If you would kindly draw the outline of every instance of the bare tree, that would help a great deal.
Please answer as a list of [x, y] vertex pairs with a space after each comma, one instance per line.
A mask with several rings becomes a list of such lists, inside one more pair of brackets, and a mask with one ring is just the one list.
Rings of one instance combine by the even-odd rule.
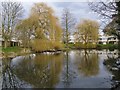
[[[119, 40], [118, 44], [118, 48], [120, 44], [120, 0], [113, 0], [113, 2], [110, 2], [110, 0], [105, 1], [107, 2], [100, 2], [94, 3], [96, 2], [89, 3], [90, 8], [95, 12], [99, 14], [101, 16], [105, 18], [103, 19], [111, 19], [111, 22], [108, 24], [107, 25], [104, 30], [111, 33], [112, 34], [116, 36], [117, 36], [118, 40]], [[106, 30], [107, 29], [109, 30]]]
[[71, 31], [73, 28], [75, 24], [75, 17], [74, 19], [73, 15], [68, 8], [64, 8], [63, 10], [62, 19], [62, 27], [64, 31], [63, 33], [63, 37], [64, 43], [66, 43], [67, 48], [68, 46], [69, 40], [69, 36]]
[[9, 46], [8, 45], [7, 41], [8, 43], [9, 39], [10, 41], [13, 35], [13, 32], [15, 28], [15, 27], [23, 13], [23, 8], [21, 4], [22, 3], [14, 2], [2, 2], [2, 35], [5, 42], [5, 47]]
[[104, 2], [100, 0], [98, 1], [100, 2], [91, 2], [87, 4], [89, 5], [91, 10], [98, 14], [101, 19], [102, 23], [102, 26], [106, 26], [109, 22], [111, 22], [113, 18], [113, 14], [116, 14], [117, 13], [116, 8], [116, 3], [114, 2], [110, 2], [110, 0], [105, 0]]
[[89, 3], [90, 9], [97, 13], [105, 19], [112, 19], [113, 14], [117, 13], [116, 8], [116, 3], [114, 2], [110, 2], [110, 0], [107, 0], [103, 2], [99, 1], [101, 2], [91, 2]]

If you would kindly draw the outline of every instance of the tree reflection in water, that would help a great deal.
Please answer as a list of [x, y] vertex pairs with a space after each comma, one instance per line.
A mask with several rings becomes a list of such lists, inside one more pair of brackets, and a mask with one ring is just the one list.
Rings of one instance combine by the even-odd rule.
[[92, 76], [94, 76], [98, 74], [99, 72], [99, 67], [98, 54], [95, 52], [90, 53], [89, 51], [85, 50], [79, 53], [81, 54], [79, 54], [80, 56], [79, 55], [80, 58], [76, 60], [80, 60], [76, 62], [78, 68], [78, 72], [81, 74], [82, 74], [87, 77]]
[[65, 53], [64, 64], [64, 68], [62, 69], [64, 69], [62, 73], [63, 78], [61, 79], [63, 79], [64, 87], [65, 88], [69, 88], [69, 87], [72, 82], [73, 76], [74, 78], [74, 73], [72, 68], [70, 67], [72, 67], [71, 62], [69, 58], [69, 51], [66, 51]]
[[2, 72], [3, 76], [2, 74], [3, 81], [2, 84], [2, 88], [18, 88], [22, 87], [22, 83], [19, 82], [15, 74], [14, 73], [13, 66], [11, 66], [11, 59], [9, 58], [7, 58], [3, 60], [2, 63]]
[[[94, 50], [89, 50], [91, 51], [85, 50], [71, 50], [73, 51], [62, 53], [57, 55], [53, 54], [39, 54], [23, 56], [20, 57], [20, 60], [16, 58], [11, 60], [9, 59], [7, 59], [3, 60], [3, 66], [2, 64], [3, 69], [2, 70], [3, 78], [3, 82], [2, 87], [5, 88], [18, 88], [22, 87], [23, 88], [26, 86], [32, 88], [54, 88], [59, 87], [70, 88], [75, 86], [73, 85], [78, 85], [78, 87], [86, 82], [86, 78], [90, 80], [92, 80], [93, 78], [91, 79], [91, 76], [95, 76], [94, 78], [99, 80], [99, 76], [97, 79], [97, 74], [98, 76], [102, 74], [104, 75], [104, 73], [101, 73], [101, 70], [104, 70], [105, 74], [106, 72], [106, 67], [105, 70], [100, 68], [99, 67], [101, 64], [98, 59], [99, 59], [97, 52]], [[113, 75], [112, 81], [115, 86], [115, 82], [116, 82], [120, 81], [120, 71], [118, 71], [112, 70], [107, 67], [108, 69]], [[108, 60], [104, 60], [108, 62], [105, 62], [106, 66], [112, 67], [116, 61], [120, 58], [112, 58], [108, 57]], [[96, 83], [96, 81], [88, 81], [91, 82]], [[85, 79], [81, 79], [84, 75]], [[79, 81], [82, 80], [83, 80], [83, 82]], [[105, 58], [107, 56], [106, 54]], [[112, 75], [109, 73], [108, 73], [108, 74]], [[77, 81], [79, 82], [74, 82]]]
[[59, 75], [61, 71], [62, 67], [63, 56], [62, 54], [56, 55], [48, 55], [40, 54], [36, 54], [35, 58], [32, 61], [30, 58], [26, 58], [19, 63], [19, 65], [18, 65], [13, 68], [14, 72], [14, 73], [20, 80], [24, 80], [24, 81], [29, 83], [30, 84], [35, 88], [54, 88], [54, 87], [57, 83], [58, 81], [59, 83]]
[[2, 59], [0, 57], [0, 89], [2, 89]]
[[[112, 78], [111, 79], [112, 83], [111, 84], [113, 89], [117, 89], [120, 88], [120, 50], [118, 53], [118, 57], [114, 57], [116, 55], [112, 55], [113, 57], [109, 57], [111, 56], [107, 55], [108, 58], [104, 60], [103, 64], [107, 67], [108, 71], [112, 73]], [[113, 52], [113, 54], [114, 54], [114, 53]], [[117, 62], [118, 62], [118, 63], [117, 64]]]

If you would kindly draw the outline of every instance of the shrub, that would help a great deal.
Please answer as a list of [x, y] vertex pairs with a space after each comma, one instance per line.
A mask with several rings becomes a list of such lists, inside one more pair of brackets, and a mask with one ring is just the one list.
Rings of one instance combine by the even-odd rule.
[[50, 42], [50, 49], [52, 49], [59, 50], [63, 48], [63, 44], [59, 42]]
[[89, 43], [88, 42], [87, 47], [83, 47], [86, 48], [96, 48], [96, 44]]
[[77, 49], [84, 48], [96, 48], [96, 44], [89, 43], [87, 44], [86, 45], [81, 42], [77, 42], [76, 44], [75, 42], [75, 48], [79, 48]]
[[32, 41], [32, 49], [37, 52], [39, 51], [43, 51], [51, 49], [50, 48], [49, 46], [50, 44], [48, 40], [34, 39], [36, 40]]
[[68, 46], [70, 48], [74, 48], [75, 46], [75, 44], [73, 43], [69, 43]]
[[76, 42], [75, 44], [75, 48], [79, 49], [83, 47], [84, 45], [80, 42]]
[[32, 50], [36, 51], [37, 52], [45, 51], [50, 50], [54, 50], [52, 49], [56, 50], [59, 50], [64, 47], [63, 46], [60, 42], [52, 42], [48, 40], [47, 40], [36, 39], [32, 41]]
[[54, 42], [54, 46], [53, 44], [55, 50], [59, 50], [63, 48], [63, 47], [62, 43], [58, 42]]

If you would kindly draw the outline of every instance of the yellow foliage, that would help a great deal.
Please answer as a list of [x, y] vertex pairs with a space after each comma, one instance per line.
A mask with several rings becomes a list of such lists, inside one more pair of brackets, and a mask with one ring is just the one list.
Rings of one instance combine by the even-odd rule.
[[83, 35], [85, 36], [82, 38], [87, 39], [89, 40], [90, 37], [92, 40], [97, 40], [98, 38], [98, 34], [99, 26], [98, 22], [93, 20], [86, 19], [84, 20], [83, 21], [79, 23], [77, 29], [78, 27], [78, 32], [82, 35]]
[[[77, 40], [77, 42], [82, 42], [84, 45], [84, 47], [89, 48], [90, 47], [95, 47], [94, 44], [95, 42], [96, 44], [98, 40], [98, 36], [99, 26], [98, 22], [93, 20], [86, 19], [84, 20], [78, 24], [77, 29], [77, 31], [75, 33], [75, 40]], [[91, 42], [92, 44], [90, 44]], [[93, 44], [93, 46], [91, 45]]]
[[[31, 10], [30, 16], [26, 19], [22, 20], [18, 28], [19, 28], [21, 33], [22, 33], [22, 36], [21, 36], [23, 39], [23, 35], [25, 39], [22, 40], [25, 42], [29, 41], [32, 42], [32, 49], [36, 51], [44, 51], [52, 49], [57, 49], [57, 50], [61, 48], [62, 46], [61, 42], [60, 44], [62, 37], [62, 30], [60, 26], [60, 24], [58, 18], [54, 16], [54, 12], [52, 8], [48, 6], [46, 5], [48, 4], [42, 3], [35, 3]], [[29, 37], [28, 39], [30, 40], [26, 40], [27, 37]], [[25, 32], [26, 30], [26, 34]], [[26, 46], [26, 43], [25, 44]]]
[[32, 41], [32, 46], [33, 50], [38, 51], [42, 51], [49, 50], [50, 49], [48, 40], [38, 39], [36, 39]]
[[97, 45], [96, 44], [88, 43], [86, 45], [80, 42], [76, 42], [75, 45], [76, 48], [96, 48]]
[[51, 42], [50, 46], [50, 50], [51, 49], [59, 50], [63, 48], [63, 44], [60, 42]]
[[35, 18], [39, 18], [35, 20], [39, 21], [39, 24], [35, 30], [35, 40], [34, 38], [32, 48], [36, 51], [42, 51], [54, 49], [57, 50], [61, 48], [62, 48], [62, 44], [60, 42], [62, 38], [62, 30], [58, 21], [58, 18], [54, 16], [54, 10], [53, 12], [52, 8], [48, 7], [47, 4], [43, 3], [37, 3], [35, 4], [34, 5], [31, 10], [31, 16], [29, 17], [35, 16], [37, 17]]
[[37, 52], [49, 50], [58, 50], [63, 48], [63, 47], [62, 43], [58, 42], [52, 42], [48, 40], [40, 39], [36, 39], [32, 41], [32, 49], [36, 51]]

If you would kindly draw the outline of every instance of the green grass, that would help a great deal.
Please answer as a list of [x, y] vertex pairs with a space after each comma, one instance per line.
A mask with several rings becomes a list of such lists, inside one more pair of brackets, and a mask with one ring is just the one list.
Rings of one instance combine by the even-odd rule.
[[1, 51], [6, 53], [11, 52], [16, 52], [14, 53], [21, 51], [21, 47], [10, 47], [4, 48], [0, 47], [1, 50], [3, 50]]
[[[71, 48], [75, 48], [75, 47], [74, 43], [68, 43], [68, 47], [68, 48], [73, 49]], [[65, 49], [67, 47], [65, 43], [64, 45], [63, 45]]]
[[97, 49], [110, 49], [111, 50], [119, 48], [118, 47], [118, 45], [116, 44], [104, 44], [106, 45], [102, 44], [98, 44], [97, 47]]
[[95, 49], [96, 48], [96, 44], [89, 43], [86, 45], [81, 42], [77, 42], [76, 44], [75, 42], [75, 48], [80, 49]]

